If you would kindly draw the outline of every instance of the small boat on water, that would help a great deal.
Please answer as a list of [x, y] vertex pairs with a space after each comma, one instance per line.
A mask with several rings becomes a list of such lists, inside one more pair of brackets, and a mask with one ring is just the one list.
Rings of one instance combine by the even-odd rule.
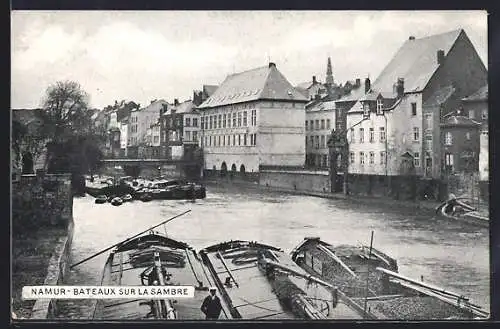
[[436, 213], [443, 218], [466, 223], [473, 224], [484, 227], [489, 228], [489, 219], [481, 215], [476, 211], [477, 209], [464, 202], [457, 198], [452, 198], [439, 205], [436, 210]]
[[105, 195], [100, 195], [95, 198], [95, 203], [98, 204], [102, 204], [107, 203], [108, 199], [109, 198]]
[[132, 195], [129, 194], [126, 194], [120, 198], [124, 201], [122, 202], [128, 202], [133, 200], [133, 199]]
[[366, 312], [371, 317], [375, 319], [398, 320], [416, 320], [487, 319], [490, 315], [479, 306], [473, 304], [464, 296], [427, 283], [409, 278], [398, 273], [397, 264], [395, 260], [373, 247], [361, 246], [341, 245], [336, 247], [318, 238], [305, 238], [291, 253], [293, 261], [308, 273], [337, 286], [340, 291], [347, 296], [349, 301]]
[[109, 202], [114, 206], [119, 206], [123, 204], [123, 200], [119, 197], [115, 197]]
[[[125, 241], [114, 248], [106, 261], [101, 282], [102, 286], [148, 286], [152, 285], [167, 286], [195, 286], [194, 298], [172, 298], [149, 300], [147, 298], [134, 300], [128, 299], [102, 299], [97, 301], [93, 318], [101, 320], [122, 320], [129, 319], [200, 320], [205, 318], [200, 309], [204, 299], [208, 294], [208, 287], [213, 284], [198, 255], [188, 244], [175, 240], [157, 232], [151, 231], [150, 232]], [[220, 318], [226, 318], [223, 311]]]
[[363, 314], [344, 303], [338, 303], [337, 290], [333, 285], [309, 275], [292, 261], [289, 255], [285, 254], [281, 249], [255, 242], [243, 241], [230, 241], [210, 246], [198, 252], [214, 279], [214, 283], [222, 294], [221, 300], [225, 314], [230, 314], [233, 319], [273, 320], [294, 319], [363, 319]]

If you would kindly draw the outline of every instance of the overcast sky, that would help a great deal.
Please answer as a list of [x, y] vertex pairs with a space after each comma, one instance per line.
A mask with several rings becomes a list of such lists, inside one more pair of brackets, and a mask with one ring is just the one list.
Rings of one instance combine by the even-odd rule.
[[113, 11], [13, 11], [12, 15], [11, 44], [12, 79], [11, 104], [13, 108], [31, 108], [40, 106], [43, 95], [48, 85], [59, 80], [76, 80], [89, 93], [91, 106], [101, 108], [122, 99], [138, 102], [142, 105], [149, 104], [152, 99], [164, 99], [170, 102], [175, 98], [182, 100], [190, 99], [194, 89], [201, 89], [203, 84], [220, 84], [228, 74], [267, 65], [269, 58], [293, 85], [310, 80], [315, 74], [321, 82], [325, 80], [327, 57], [332, 59], [334, 79], [338, 82], [369, 76], [374, 79], [411, 34], [417, 38], [461, 28], [465, 30], [483, 61], [487, 67], [487, 13], [483, 11], [399, 12], [299, 11], [254, 12], [236, 11], [215, 12]]

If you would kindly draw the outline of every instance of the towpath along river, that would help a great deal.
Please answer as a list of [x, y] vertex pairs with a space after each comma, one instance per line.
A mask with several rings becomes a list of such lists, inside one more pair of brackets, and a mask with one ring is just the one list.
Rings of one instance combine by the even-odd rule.
[[[470, 297], [472, 302], [489, 309], [490, 298], [489, 233], [487, 229], [436, 218], [432, 213], [417, 214], [413, 211], [379, 206], [354, 204], [341, 200], [332, 200], [306, 196], [286, 195], [281, 193], [229, 188], [212, 188], [207, 191], [207, 198], [194, 203], [187, 201], [172, 201], [130, 202], [118, 207], [107, 204], [99, 205], [89, 196], [74, 199], [74, 211], [75, 229], [70, 261], [74, 263], [184, 211], [191, 209], [189, 213], [157, 229], [174, 238], [185, 242], [198, 249], [223, 241], [240, 239], [256, 241], [277, 246], [288, 252], [307, 236], [317, 236], [332, 244], [370, 244], [370, 232], [374, 230], [374, 247], [397, 259], [400, 273], [427, 282]], [[72, 269], [68, 274], [66, 285], [99, 285], [103, 266], [108, 254], [104, 253]], [[59, 301], [59, 319], [91, 319], [94, 303], [91, 299]]]

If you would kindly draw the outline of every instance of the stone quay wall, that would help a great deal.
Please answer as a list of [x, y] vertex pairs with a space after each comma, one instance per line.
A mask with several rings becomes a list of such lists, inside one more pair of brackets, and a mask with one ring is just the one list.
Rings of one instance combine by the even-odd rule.
[[[57, 285], [62, 284], [67, 271], [67, 265], [69, 260], [74, 228], [73, 215], [73, 197], [71, 185], [71, 174], [49, 174], [39, 173], [35, 175], [23, 175], [12, 184], [12, 212], [13, 234], [16, 230], [29, 229], [35, 229], [41, 226], [57, 226], [66, 229], [67, 234], [59, 240], [49, 262], [44, 285]], [[33, 306], [31, 319], [48, 319], [53, 318], [57, 310], [57, 304], [55, 300], [37, 300]]]

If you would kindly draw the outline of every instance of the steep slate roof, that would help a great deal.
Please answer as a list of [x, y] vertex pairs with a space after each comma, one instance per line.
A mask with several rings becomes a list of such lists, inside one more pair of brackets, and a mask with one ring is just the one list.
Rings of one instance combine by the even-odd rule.
[[277, 69], [274, 65], [271, 65], [229, 75], [215, 92], [215, 93], [206, 100], [199, 108], [213, 107], [244, 102], [253, 101], [261, 99], [282, 100], [308, 101], [308, 99], [293, 87]]
[[178, 106], [171, 108], [172, 109], [176, 110], [176, 113], [188, 113], [192, 112], [195, 107], [194, 103], [190, 100], [186, 101], [185, 101], [179, 104]]
[[453, 115], [448, 117], [447, 117], [441, 125], [442, 126], [478, 126], [481, 124], [467, 117], [458, 115]]
[[348, 95], [343, 96], [339, 99], [335, 101], [337, 102], [341, 102], [356, 101], [358, 100], [365, 95], [364, 88], [363, 84], [362, 86], [352, 90], [351, 91]]
[[477, 91], [471, 95], [464, 98], [462, 99], [465, 101], [487, 101], [488, 99], [488, 85], [485, 85]]
[[219, 86], [217, 85], [203, 85], [203, 92], [209, 97], [216, 91]]
[[140, 109], [139, 111], [156, 111], [157, 109], [158, 113], [162, 108], [162, 106], [166, 104], [168, 105], [168, 102], [163, 99], [159, 99], [161, 100], [156, 100], [152, 103], [145, 107]]
[[413, 40], [407, 40], [397, 52], [372, 85], [372, 89], [380, 91], [384, 91], [388, 92], [393, 90], [393, 86], [396, 82], [398, 78], [404, 78], [404, 84], [405, 92], [418, 92], [423, 90], [438, 67], [437, 58], [437, 50], [443, 50], [446, 56], [461, 33], [464, 33], [462, 29], [458, 29], [453, 31]]
[[455, 93], [456, 90], [452, 85], [439, 89], [427, 99], [423, 106], [426, 107], [438, 106], [444, 103]]

